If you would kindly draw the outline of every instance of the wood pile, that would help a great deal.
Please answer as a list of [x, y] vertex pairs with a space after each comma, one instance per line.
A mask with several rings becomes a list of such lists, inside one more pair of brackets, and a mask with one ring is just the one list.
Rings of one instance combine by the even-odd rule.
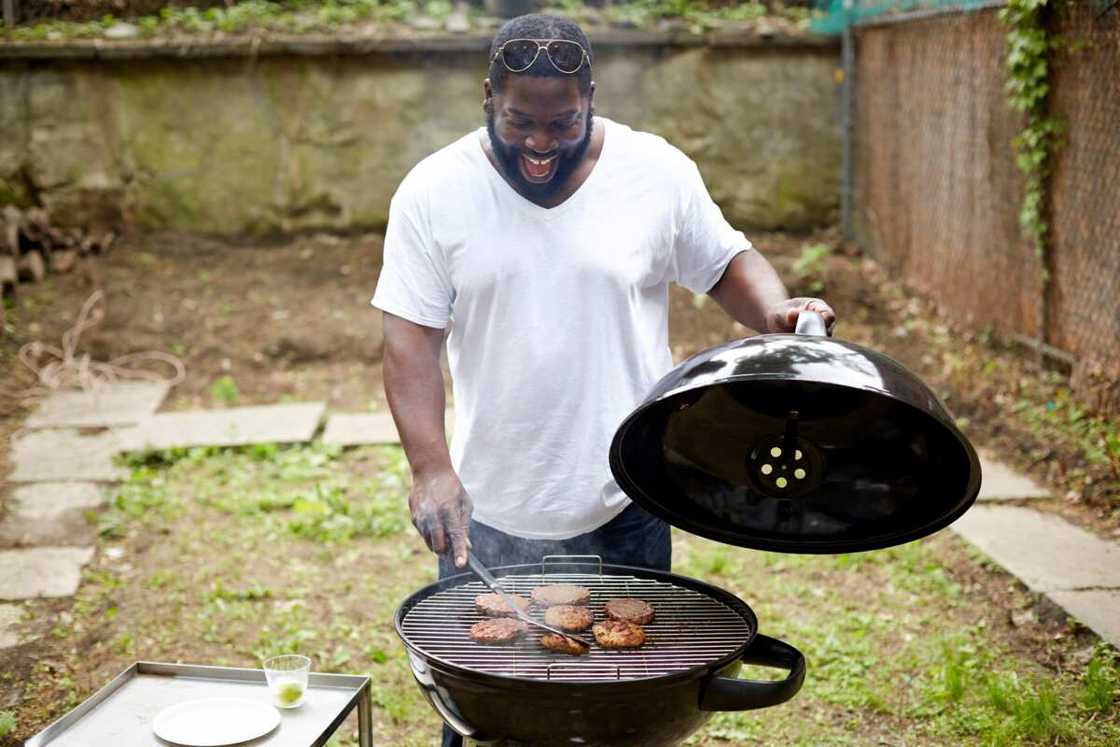
[[39, 282], [50, 272], [63, 273], [72, 271], [81, 259], [107, 252], [117, 236], [113, 231], [76, 228], [63, 228], [52, 224], [49, 213], [40, 207], [21, 211], [13, 206], [5, 206], [0, 213], [0, 297], [14, 293], [19, 282]]
[[48, 212], [40, 207], [22, 210], [10, 205], [0, 209], [0, 335], [4, 330], [5, 313], [4, 298], [15, 294], [19, 282], [39, 282], [50, 272], [65, 273], [74, 269], [82, 259], [108, 252], [116, 238], [115, 232], [108, 230], [68, 228], [53, 225]]

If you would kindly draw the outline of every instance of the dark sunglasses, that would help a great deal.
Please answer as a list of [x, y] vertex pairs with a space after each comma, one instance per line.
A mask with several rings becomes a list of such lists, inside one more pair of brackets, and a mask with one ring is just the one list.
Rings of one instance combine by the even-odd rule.
[[591, 67], [591, 58], [587, 51], [577, 42], [559, 39], [512, 39], [505, 42], [500, 46], [491, 60], [491, 64], [499, 58], [510, 72], [519, 73], [529, 69], [536, 61], [542, 49], [546, 52], [547, 57], [556, 70], [565, 74], [573, 74], [579, 71], [586, 60], [588, 67]]

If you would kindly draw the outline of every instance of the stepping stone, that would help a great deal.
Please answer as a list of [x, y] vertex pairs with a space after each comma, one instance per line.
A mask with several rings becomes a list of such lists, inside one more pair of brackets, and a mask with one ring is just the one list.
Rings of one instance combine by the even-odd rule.
[[113, 432], [107, 432], [92, 436], [82, 436], [77, 431], [60, 429], [48, 429], [32, 431], [13, 441], [11, 458], [15, 466], [14, 472], [8, 479], [13, 482], [42, 482], [75, 481], [108, 482], [123, 479], [127, 474], [125, 470], [113, 464], [114, 455], [121, 450], [121, 443]]
[[23, 609], [21, 605], [15, 604], [0, 604], [0, 650], [17, 646], [21, 641], [21, 637], [17, 629], [22, 617]]
[[1120, 588], [1120, 545], [1103, 540], [1056, 515], [1021, 507], [975, 505], [952, 525], [952, 529], [980, 549], [1033, 590], [1042, 592], [1102, 588]]
[[322, 438], [324, 443], [345, 446], [368, 444], [382, 444], [399, 443], [399, 435], [390, 413], [371, 413], [369, 414], [335, 414], [328, 418]]
[[44, 400], [26, 422], [28, 428], [88, 427], [108, 427], [137, 423], [156, 411], [167, 395], [169, 387], [166, 383], [130, 382], [107, 384], [91, 391], [62, 391], [54, 393]]
[[1080, 622], [1091, 629], [1105, 640], [1114, 646], [1120, 646], [1120, 588], [1106, 590], [1057, 591], [1047, 594], [1050, 598]]
[[[334, 414], [328, 419], [322, 439], [324, 443], [345, 446], [351, 446], [369, 444], [390, 444], [399, 443], [399, 435], [391, 415], [387, 413], [359, 413], [357, 414]], [[445, 412], [445, 428], [449, 434], [453, 425], [454, 415], [451, 409]]]
[[32, 483], [17, 488], [12, 495], [11, 510], [0, 524], [0, 545], [81, 545], [94, 544], [96, 530], [85, 518], [87, 512], [105, 504], [106, 496], [95, 483], [60, 482], [56, 483]]
[[995, 460], [982, 453], [980, 457], [983, 479], [977, 501], [994, 501], [1014, 499], [1041, 498], [1053, 497], [1050, 492], [1026, 476]]
[[64, 597], [73, 595], [79, 586], [82, 566], [93, 558], [94, 547], [77, 548], [73, 547], [41, 547], [0, 551], [0, 599], [19, 600], [40, 597]]
[[235, 408], [209, 411], [176, 412], [155, 414], [132, 427], [118, 430], [123, 450], [161, 449], [203, 446], [235, 446], [262, 443], [287, 443], [306, 442], [313, 438], [325, 410], [325, 404], [321, 402]]

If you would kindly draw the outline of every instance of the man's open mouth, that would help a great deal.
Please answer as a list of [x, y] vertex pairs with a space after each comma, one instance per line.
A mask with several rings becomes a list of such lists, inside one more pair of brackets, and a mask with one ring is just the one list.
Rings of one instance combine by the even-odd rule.
[[558, 153], [544, 159], [532, 158], [520, 152], [518, 159], [523, 176], [532, 183], [546, 183], [553, 177], [558, 161]]

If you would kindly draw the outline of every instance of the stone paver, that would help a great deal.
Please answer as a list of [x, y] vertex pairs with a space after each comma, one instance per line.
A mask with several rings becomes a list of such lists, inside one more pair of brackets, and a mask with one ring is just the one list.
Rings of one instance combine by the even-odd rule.
[[80, 581], [81, 567], [93, 558], [94, 547], [79, 548], [73, 547], [38, 547], [15, 550], [0, 551], [0, 599], [19, 600], [40, 597], [62, 597], [74, 595]]
[[1120, 587], [1120, 545], [1102, 540], [1057, 516], [1022, 507], [975, 505], [952, 525], [952, 529], [983, 551], [1033, 590], [1044, 592], [1064, 590]]
[[62, 482], [57, 483], [34, 483], [17, 487], [12, 494], [11, 509], [0, 525], [0, 544], [41, 545], [81, 545], [94, 544], [95, 530], [86, 519], [86, 512], [102, 505], [107, 497], [99, 486], [92, 483]]
[[11, 458], [16, 467], [8, 479], [13, 482], [82, 481], [102, 482], [123, 479], [125, 471], [113, 464], [114, 455], [122, 449], [116, 434], [109, 432], [83, 437], [77, 431], [62, 429], [34, 430], [13, 441]]
[[17, 604], [0, 604], [0, 650], [18, 645], [21, 639], [16, 629], [22, 617], [22, 607]]
[[[399, 443], [399, 435], [390, 413], [358, 413], [356, 414], [336, 414], [329, 417], [322, 437], [323, 443], [347, 446], [370, 444], [384, 444]], [[449, 434], [453, 425], [454, 415], [452, 409], [445, 412], [445, 428]]]
[[1050, 492], [1027, 477], [985, 454], [980, 454], [981, 467], [983, 478], [981, 488], [978, 497], [978, 501], [995, 501], [1012, 499], [1045, 498], [1051, 497]]
[[211, 411], [174, 412], [153, 415], [133, 427], [117, 430], [124, 450], [157, 449], [203, 446], [234, 446], [258, 443], [291, 443], [308, 441], [314, 436], [325, 409], [325, 404], [321, 402], [235, 408]]
[[1114, 646], [1120, 646], [1120, 589], [1102, 590], [1058, 591], [1052, 592], [1047, 595], [1075, 618], [1090, 628]]
[[156, 411], [168, 393], [169, 388], [166, 383], [130, 382], [107, 384], [89, 392], [72, 391], [56, 392], [44, 400], [26, 422], [28, 428], [88, 427], [109, 427], [137, 423]]

